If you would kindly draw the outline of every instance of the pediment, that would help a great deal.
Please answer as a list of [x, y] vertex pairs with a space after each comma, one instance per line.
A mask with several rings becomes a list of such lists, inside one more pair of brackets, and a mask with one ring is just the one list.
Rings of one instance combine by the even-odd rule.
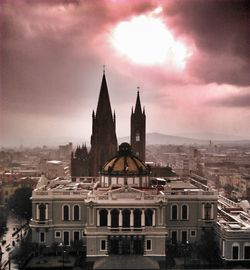
[[127, 193], [140, 194], [144, 193], [145, 192], [138, 189], [128, 186], [122, 186], [122, 187], [112, 190], [108, 191], [113, 194]]
[[141, 198], [144, 194], [144, 192], [135, 188], [128, 186], [123, 186], [123, 187], [112, 190], [109, 191], [111, 197], [117, 199], [122, 199], [126, 198], [137, 199]]

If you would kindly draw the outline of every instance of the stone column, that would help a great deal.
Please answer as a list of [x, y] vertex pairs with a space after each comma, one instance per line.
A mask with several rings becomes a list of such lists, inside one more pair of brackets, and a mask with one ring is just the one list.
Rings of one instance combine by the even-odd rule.
[[134, 211], [132, 208], [130, 211], [130, 227], [134, 227]]
[[40, 204], [36, 204], [36, 219], [39, 220], [40, 218], [39, 205]]
[[99, 209], [96, 210], [97, 216], [97, 227], [101, 226], [100, 225], [100, 214]]
[[122, 211], [123, 210], [119, 209], [119, 227], [122, 227]]
[[152, 223], [152, 226], [155, 226], [155, 219], [156, 221], [155, 215], [156, 211], [155, 213], [155, 209], [153, 209]]
[[142, 209], [141, 222], [141, 226], [144, 227], [145, 225], [145, 211], [146, 210]]
[[108, 225], [107, 223], [108, 227], [111, 227], [111, 211], [112, 210], [108, 209]]
[[49, 205], [47, 204], [45, 204], [45, 220], [48, 220], [48, 209]]
[[214, 204], [212, 202], [211, 207], [211, 212], [210, 219], [214, 219]]

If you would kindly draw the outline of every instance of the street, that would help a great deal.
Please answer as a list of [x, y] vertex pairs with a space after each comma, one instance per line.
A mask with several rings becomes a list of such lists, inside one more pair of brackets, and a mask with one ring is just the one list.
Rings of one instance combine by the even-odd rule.
[[[15, 217], [13, 213], [10, 213], [8, 217], [7, 224], [8, 231], [4, 234], [1, 240], [1, 244], [0, 244], [2, 252], [3, 252], [2, 257], [0, 264], [0, 270], [7, 269], [17, 270], [18, 269], [18, 265], [14, 263], [11, 259], [11, 255], [16, 247], [18, 246], [20, 242], [21, 236], [25, 234], [25, 229], [21, 230], [19, 229], [21, 228], [21, 224], [25, 224], [25, 220], [19, 220]], [[17, 230], [20, 230], [19, 232], [14, 235], [13, 235]], [[10, 266], [8, 262], [10, 258]], [[4, 243], [3, 245], [3, 241], [7, 241]]]

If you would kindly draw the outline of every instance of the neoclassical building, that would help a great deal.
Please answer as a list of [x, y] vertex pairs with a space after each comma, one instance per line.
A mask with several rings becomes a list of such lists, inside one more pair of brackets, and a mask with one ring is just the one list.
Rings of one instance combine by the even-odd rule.
[[32, 195], [33, 216], [30, 224], [32, 229], [32, 241], [48, 246], [56, 242], [69, 246], [75, 241], [83, 239], [86, 244], [87, 257], [94, 259], [101, 256], [108, 256], [114, 254], [138, 254], [159, 259], [166, 257], [166, 243], [191, 243], [197, 241], [205, 228], [209, 228], [215, 225], [217, 212], [217, 192], [211, 190], [192, 179], [181, 180], [177, 178], [168, 181], [165, 186], [151, 186], [150, 168], [136, 156], [132, 152], [131, 147], [127, 142], [120, 145], [118, 153], [103, 166], [99, 178], [80, 178], [47, 180], [43, 175]]
[[248, 201], [243, 201], [239, 203], [234, 202], [227, 198], [219, 195], [218, 206], [218, 212], [216, 228], [216, 232], [219, 240], [220, 256], [224, 262], [232, 264], [236, 262], [244, 262], [249, 264], [250, 260], [250, 206]]
[[120, 145], [118, 154], [105, 164], [101, 172], [99, 183], [89, 194], [86, 201], [88, 216], [86, 231], [87, 243], [87, 256], [106, 256], [110, 254], [142, 254], [145, 256], [165, 256], [165, 240], [167, 231], [164, 220], [164, 205], [166, 198], [155, 189], [150, 187], [149, 169], [142, 161], [132, 154], [131, 147], [127, 142]]

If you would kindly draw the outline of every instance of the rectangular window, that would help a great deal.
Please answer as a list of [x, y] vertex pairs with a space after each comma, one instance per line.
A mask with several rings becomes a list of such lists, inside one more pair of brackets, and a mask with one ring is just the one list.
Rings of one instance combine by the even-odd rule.
[[106, 250], [106, 240], [101, 240], [101, 248], [102, 252], [104, 250]]
[[74, 231], [74, 241], [79, 241], [80, 239], [80, 235], [79, 231]]
[[44, 232], [40, 232], [40, 243], [44, 243], [45, 241], [45, 233]]
[[172, 231], [171, 235], [172, 243], [172, 244], [176, 244], [177, 242], [177, 231]]
[[152, 250], [152, 240], [147, 240], [146, 243], [146, 249], [148, 250]]
[[204, 207], [205, 207], [205, 218], [206, 220], [210, 220], [211, 218], [211, 209], [212, 207], [210, 203], [206, 203]]
[[59, 231], [55, 231], [55, 237], [57, 238], [61, 238], [61, 232]]
[[186, 244], [187, 242], [187, 231], [183, 231], [181, 232], [182, 240], [181, 238], [182, 244]]
[[173, 220], [177, 220], [178, 210], [177, 205], [172, 205], [171, 210], [171, 219]]
[[64, 239], [64, 244], [65, 246], [69, 246], [70, 244], [69, 232], [68, 231], [64, 231], [64, 235], [63, 233]]
[[191, 230], [190, 233], [191, 238], [192, 237], [196, 237], [196, 230]]
[[232, 249], [233, 255], [233, 259], [235, 260], [239, 259], [238, 258], [239, 247], [238, 246], [234, 246], [232, 247], [233, 251]]
[[183, 205], [182, 208], [182, 218], [183, 220], [187, 220], [188, 218], [188, 206], [187, 205]]
[[250, 259], [250, 246], [245, 246], [244, 249], [244, 259]]

